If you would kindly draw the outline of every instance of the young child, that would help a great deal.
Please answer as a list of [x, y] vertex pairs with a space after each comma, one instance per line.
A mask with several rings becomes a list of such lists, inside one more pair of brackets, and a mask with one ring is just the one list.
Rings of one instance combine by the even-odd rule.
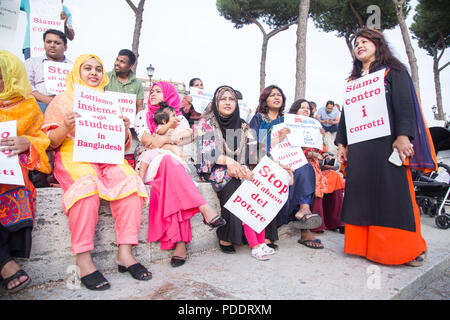
[[[174, 108], [163, 102], [160, 108], [154, 113], [154, 120], [157, 125], [156, 133], [160, 135], [166, 135], [170, 137], [173, 144], [163, 146], [160, 151], [160, 154], [169, 154], [174, 157], [182, 163], [186, 163], [188, 161], [189, 157], [178, 145], [182, 144], [184, 138], [190, 137], [192, 133], [192, 129], [185, 128], [180, 125], [180, 117], [179, 119]], [[139, 173], [145, 184], [149, 180], [147, 173], [151, 159], [143, 155], [139, 169]], [[164, 150], [170, 151], [169, 153], [162, 151]]]
[[[264, 261], [270, 259], [269, 255], [273, 255], [276, 251], [274, 249], [269, 247], [265, 242], [265, 230], [263, 229], [259, 234], [250, 227], [244, 223], [242, 223], [244, 228], [244, 233], [251, 249], [251, 255], [258, 260]], [[287, 170], [290, 176], [289, 184], [290, 186], [294, 183], [292, 170], [288, 167], [280, 164], [280, 166]]]

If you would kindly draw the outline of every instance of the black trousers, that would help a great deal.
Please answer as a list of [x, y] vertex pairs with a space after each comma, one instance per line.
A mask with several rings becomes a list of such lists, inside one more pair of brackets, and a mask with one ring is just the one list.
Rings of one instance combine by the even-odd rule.
[[0, 224], [0, 271], [5, 264], [12, 260], [13, 257], [22, 258], [29, 258], [31, 250], [31, 237], [32, 227], [25, 227], [13, 232], [8, 231], [8, 230]]

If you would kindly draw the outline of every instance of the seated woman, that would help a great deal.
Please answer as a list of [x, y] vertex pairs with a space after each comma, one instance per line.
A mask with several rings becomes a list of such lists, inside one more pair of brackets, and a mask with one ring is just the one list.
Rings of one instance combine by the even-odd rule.
[[[303, 148], [306, 157], [313, 167], [315, 172], [316, 180], [316, 188], [314, 201], [312, 207], [312, 211], [319, 213], [323, 219], [322, 225], [318, 228], [311, 230], [314, 232], [319, 232], [325, 230], [338, 230], [343, 234], [344, 226], [340, 220], [343, 202], [344, 180], [337, 172], [333, 170], [321, 169], [319, 160], [329, 159], [333, 158], [326, 150], [322, 151], [314, 148]], [[292, 104], [289, 113], [311, 117], [312, 115], [312, 109], [309, 104], [305, 99], [299, 99]], [[303, 242], [307, 247], [311, 242]]]
[[[277, 215], [275, 225], [271, 224], [266, 228], [266, 242], [270, 242], [269, 247], [278, 239], [277, 228], [292, 221], [296, 221], [297, 225], [302, 228], [301, 237], [298, 241], [300, 243], [307, 241], [314, 247], [324, 247], [318, 238], [317, 240], [309, 229], [320, 227], [322, 220], [319, 215], [312, 213], [310, 207], [313, 201], [315, 189], [315, 176], [313, 167], [308, 163], [294, 171], [294, 183], [289, 189], [289, 195], [288, 200], [284, 206]], [[259, 102], [256, 112], [250, 123], [250, 128], [256, 132], [260, 151], [263, 147], [270, 152], [272, 127], [284, 121], [283, 114], [286, 99], [282, 90], [276, 86], [272, 85], [265, 88], [260, 95]], [[278, 140], [273, 142], [274, 144], [284, 139], [289, 130], [288, 128], [280, 130]]]
[[35, 99], [31, 94], [32, 89], [23, 63], [15, 56], [9, 52], [0, 50], [0, 122], [16, 120], [17, 126], [17, 137], [9, 137], [5, 135], [0, 137], [0, 151], [10, 156], [19, 155], [19, 162], [25, 184], [24, 186], [0, 184], [0, 277], [2, 287], [10, 293], [19, 291], [24, 288], [30, 283], [31, 279], [23, 269], [14, 261], [12, 257], [29, 258], [32, 244], [32, 233], [36, 204], [36, 191], [28, 177], [28, 170], [38, 170], [49, 175], [51, 170], [45, 150], [51, 142], [40, 129], [43, 121], [43, 115]]
[[[136, 280], [149, 280], [153, 275], [142, 265], [136, 261], [132, 253], [132, 246], [138, 245], [138, 234], [141, 222], [141, 216], [143, 201], [148, 199], [148, 194], [140, 178], [126, 160], [120, 165], [79, 162], [72, 161], [73, 156], [75, 129], [75, 121], [78, 115], [72, 111], [74, 90], [75, 84], [83, 85], [102, 92], [109, 80], [103, 69], [103, 63], [96, 55], [80, 55], [75, 61], [72, 70], [66, 77], [66, 91], [55, 97], [46, 110], [43, 128], [50, 139], [52, 148], [56, 149], [55, 155], [54, 174], [64, 191], [63, 198], [63, 208], [69, 219], [69, 226], [71, 233], [72, 252], [76, 255], [76, 263], [80, 270], [81, 282], [90, 290], [104, 290], [109, 288], [110, 284], [96, 268], [91, 257], [91, 252], [94, 248], [93, 240], [98, 217], [98, 211], [101, 198], [110, 201], [111, 212], [115, 220], [115, 227], [118, 247], [118, 252], [115, 261], [118, 265], [120, 272], [129, 272]], [[129, 122], [128, 118], [123, 118], [125, 125], [126, 133], [125, 150], [131, 145], [131, 134], [129, 130]]]
[[214, 229], [222, 226], [226, 223], [203, 198], [189, 175], [181, 163], [168, 154], [161, 154], [158, 149], [172, 142], [170, 136], [156, 134], [157, 125], [154, 120], [154, 112], [160, 108], [159, 104], [164, 101], [174, 109], [180, 117], [180, 99], [174, 85], [161, 81], [154, 83], [150, 91], [148, 110], [144, 110], [138, 113], [135, 127], [140, 143], [136, 150], [137, 166], [139, 168], [144, 154], [154, 153], [147, 158], [150, 163], [148, 169], [155, 173], [150, 183], [151, 189], [149, 211], [149, 223], [148, 242], [160, 242], [161, 250], [170, 250], [175, 249], [171, 261], [172, 267], [178, 267], [185, 263], [187, 255], [186, 245], [192, 240], [190, 219], [199, 212], [203, 215], [205, 223]]

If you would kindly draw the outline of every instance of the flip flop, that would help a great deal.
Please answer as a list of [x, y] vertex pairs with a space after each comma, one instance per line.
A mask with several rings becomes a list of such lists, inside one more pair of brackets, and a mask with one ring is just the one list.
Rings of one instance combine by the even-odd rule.
[[[23, 289], [27, 286], [28, 286], [31, 281], [31, 279], [28, 275], [24, 270], [20, 269], [13, 275], [7, 278], [2, 280], [1, 286], [9, 293], [14, 293], [19, 291]], [[26, 280], [22, 282], [18, 285], [10, 289], [8, 289], [8, 284], [13, 280], [18, 279], [23, 276], [26, 276], [27, 278]]]
[[[314, 229], [320, 227], [322, 224], [322, 217], [316, 213], [313, 213], [309, 214], [309, 213], [304, 215], [301, 219], [298, 219], [294, 221], [296, 226], [301, 229]], [[309, 216], [309, 217], [306, 216], [310, 215]]]
[[301, 240], [300, 238], [297, 242], [309, 248], [314, 249], [322, 249], [324, 248], [323, 244], [322, 246], [315, 246], [311, 244], [313, 243], [322, 244], [321, 240], [320, 239], [308, 240]]

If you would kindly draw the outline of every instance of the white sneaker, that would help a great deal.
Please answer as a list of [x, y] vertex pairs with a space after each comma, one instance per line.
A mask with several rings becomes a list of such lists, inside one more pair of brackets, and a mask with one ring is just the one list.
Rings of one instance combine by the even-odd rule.
[[267, 245], [268, 244], [264, 243], [260, 245], [263, 249], [265, 253], [269, 255], [273, 255], [275, 252], [275, 250]]
[[258, 260], [262, 261], [269, 260], [270, 258], [265, 251], [264, 252], [263, 246], [260, 245], [260, 246], [251, 250], [251, 255]]

